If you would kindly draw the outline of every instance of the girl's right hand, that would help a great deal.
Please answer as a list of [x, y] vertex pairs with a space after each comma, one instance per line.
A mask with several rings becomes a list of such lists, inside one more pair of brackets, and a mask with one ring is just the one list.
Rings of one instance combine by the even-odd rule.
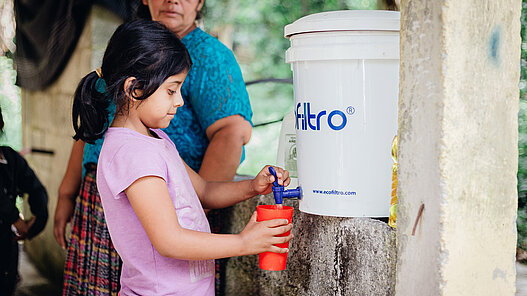
[[292, 224], [286, 219], [276, 219], [257, 222], [257, 213], [254, 212], [249, 222], [240, 234], [239, 234], [242, 240], [244, 253], [251, 254], [257, 254], [265, 252], [286, 253], [290, 250], [286, 248], [280, 248], [274, 245], [276, 244], [280, 244], [288, 242], [292, 239], [293, 235], [291, 234], [287, 236], [277, 237], [277, 235], [283, 234], [292, 229]]

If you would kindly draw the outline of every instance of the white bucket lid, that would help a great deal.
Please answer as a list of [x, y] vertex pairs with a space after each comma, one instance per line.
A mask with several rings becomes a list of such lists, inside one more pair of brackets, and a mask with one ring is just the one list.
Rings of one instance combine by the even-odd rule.
[[285, 26], [284, 31], [284, 36], [288, 38], [296, 34], [315, 32], [342, 31], [400, 31], [400, 13], [396, 11], [372, 10], [343, 10], [341, 11], [334, 11], [318, 13], [306, 16], [299, 19], [291, 24]]

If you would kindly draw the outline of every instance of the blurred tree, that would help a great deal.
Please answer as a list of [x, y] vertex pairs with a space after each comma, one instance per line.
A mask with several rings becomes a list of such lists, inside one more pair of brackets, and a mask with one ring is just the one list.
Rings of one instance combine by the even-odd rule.
[[266, 77], [291, 77], [290, 67], [284, 61], [285, 50], [289, 47], [289, 42], [283, 35], [284, 27], [302, 17], [314, 13], [337, 10], [350, 9], [376, 9], [377, 0], [272, 0], [264, 1], [206, 0], [207, 9], [204, 21], [205, 30], [217, 35], [224, 28], [232, 28], [232, 48], [244, 68], [244, 73], [246, 80], [251, 80]]

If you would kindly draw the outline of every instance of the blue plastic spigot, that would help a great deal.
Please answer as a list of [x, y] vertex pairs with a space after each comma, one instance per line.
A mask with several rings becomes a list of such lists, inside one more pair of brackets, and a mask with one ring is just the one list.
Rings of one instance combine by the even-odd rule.
[[278, 184], [278, 178], [276, 172], [273, 167], [269, 166], [269, 171], [275, 178], [272, 189], [273, 191], [275, 202], [277, 204], [282, 204], [283, 202], [283, 198], [296, 198], [301, 199], [302, 197], [302, 190], [300, 186], [295, 189], [293, 189], [285, 190], [284, 186]]

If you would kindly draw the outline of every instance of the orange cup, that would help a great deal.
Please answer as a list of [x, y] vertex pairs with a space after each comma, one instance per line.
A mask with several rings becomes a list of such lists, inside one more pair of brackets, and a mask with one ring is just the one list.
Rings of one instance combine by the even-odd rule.
[[[292, 220], [293, 208], [288, 206], [283, 206], [279, 209], [277, 205], [258, 205], [257, 208], [257, 221], [262, 221], [276, 219], [287, 219], [290, 224]], [[280, 271], [285, 270], [286, 266], [287, 258], [287, 253], [281, 254], [270, 252], [259, 253], [259, 267], [264, 270], [275, 271]], [[288, 248], [289, 242], [275, 245], [281, 248]], [[277, 236], [287, 236], [291, 233], [289, 231], [285, 233]]]

